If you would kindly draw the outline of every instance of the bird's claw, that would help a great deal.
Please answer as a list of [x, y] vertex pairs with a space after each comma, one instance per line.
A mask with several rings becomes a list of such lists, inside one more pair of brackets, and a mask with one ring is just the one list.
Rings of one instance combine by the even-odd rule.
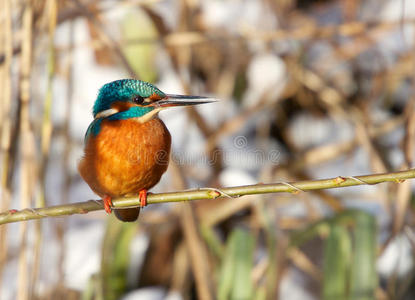
[[144, 207], [147, 206], [147, 190], [145, 189], [139, 191], [140, 207]]
[[112, 202], [111, 197], [107, 196], [106, 196], [101, 200], [103, 200], [104, 208], [106, 212], [106, 213], [111, 214], [113, 205]]

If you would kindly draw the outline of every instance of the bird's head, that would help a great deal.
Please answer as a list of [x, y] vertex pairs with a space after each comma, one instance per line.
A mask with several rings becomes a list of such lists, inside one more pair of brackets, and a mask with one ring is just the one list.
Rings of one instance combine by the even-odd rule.
[[124, 79], [111, 82], [104, 85], [100, 90], [93, 108], [93, 114], [95, 119], [108, 117], [113, 120], [121, 120], [134, 118], [136, 121], [144, 122], [152, 118], [161, 110], [168, 107], [192, 105], [214, 102], [217, 100], [211, 98], [196, 96], [190, 96], [165, 94], [152, 84], [138, 80], [128, 79]]

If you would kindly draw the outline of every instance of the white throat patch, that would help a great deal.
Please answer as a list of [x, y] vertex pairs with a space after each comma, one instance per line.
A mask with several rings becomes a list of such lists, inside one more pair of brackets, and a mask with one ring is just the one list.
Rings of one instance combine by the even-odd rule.
[[158, 107], [143, 116], [134, 118], [131, 119], [140, 123], [144, 123], [152, 119], [157, 116], [157, 115], [160, 111], [164, 109], [164, 107]]

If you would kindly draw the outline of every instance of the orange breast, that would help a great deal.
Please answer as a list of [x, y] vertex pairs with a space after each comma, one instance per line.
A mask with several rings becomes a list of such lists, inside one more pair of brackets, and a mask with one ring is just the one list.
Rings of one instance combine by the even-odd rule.
[[162, 175], [167, 169], [170, 151], [171, 137], [169, 132], [163, 122], [159, 118], [155, 118], [142, 124], [133, 120], [124, 120], [114, 121], [104, 120], [101, 124], [101, 128], [98, 135], [89, 137], [85, 146], [85, 154], [78, 166], [79, 171], [81, 175], [95, 193], [102, 197], [107, 195], [111, 197], [123, 196], [136, 194], [142, 189], [149, 189], [155, 185], [160, 179]]

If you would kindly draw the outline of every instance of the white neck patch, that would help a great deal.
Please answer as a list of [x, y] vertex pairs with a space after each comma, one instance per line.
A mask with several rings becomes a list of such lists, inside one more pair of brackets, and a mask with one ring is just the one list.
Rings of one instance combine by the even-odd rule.
[[106, 110], [105, 110], [98, 113], [95, 117], [95, 119], [102, 118], [104, 118], [110, 116], [119, 112], [117, 109], [111, 108]]

